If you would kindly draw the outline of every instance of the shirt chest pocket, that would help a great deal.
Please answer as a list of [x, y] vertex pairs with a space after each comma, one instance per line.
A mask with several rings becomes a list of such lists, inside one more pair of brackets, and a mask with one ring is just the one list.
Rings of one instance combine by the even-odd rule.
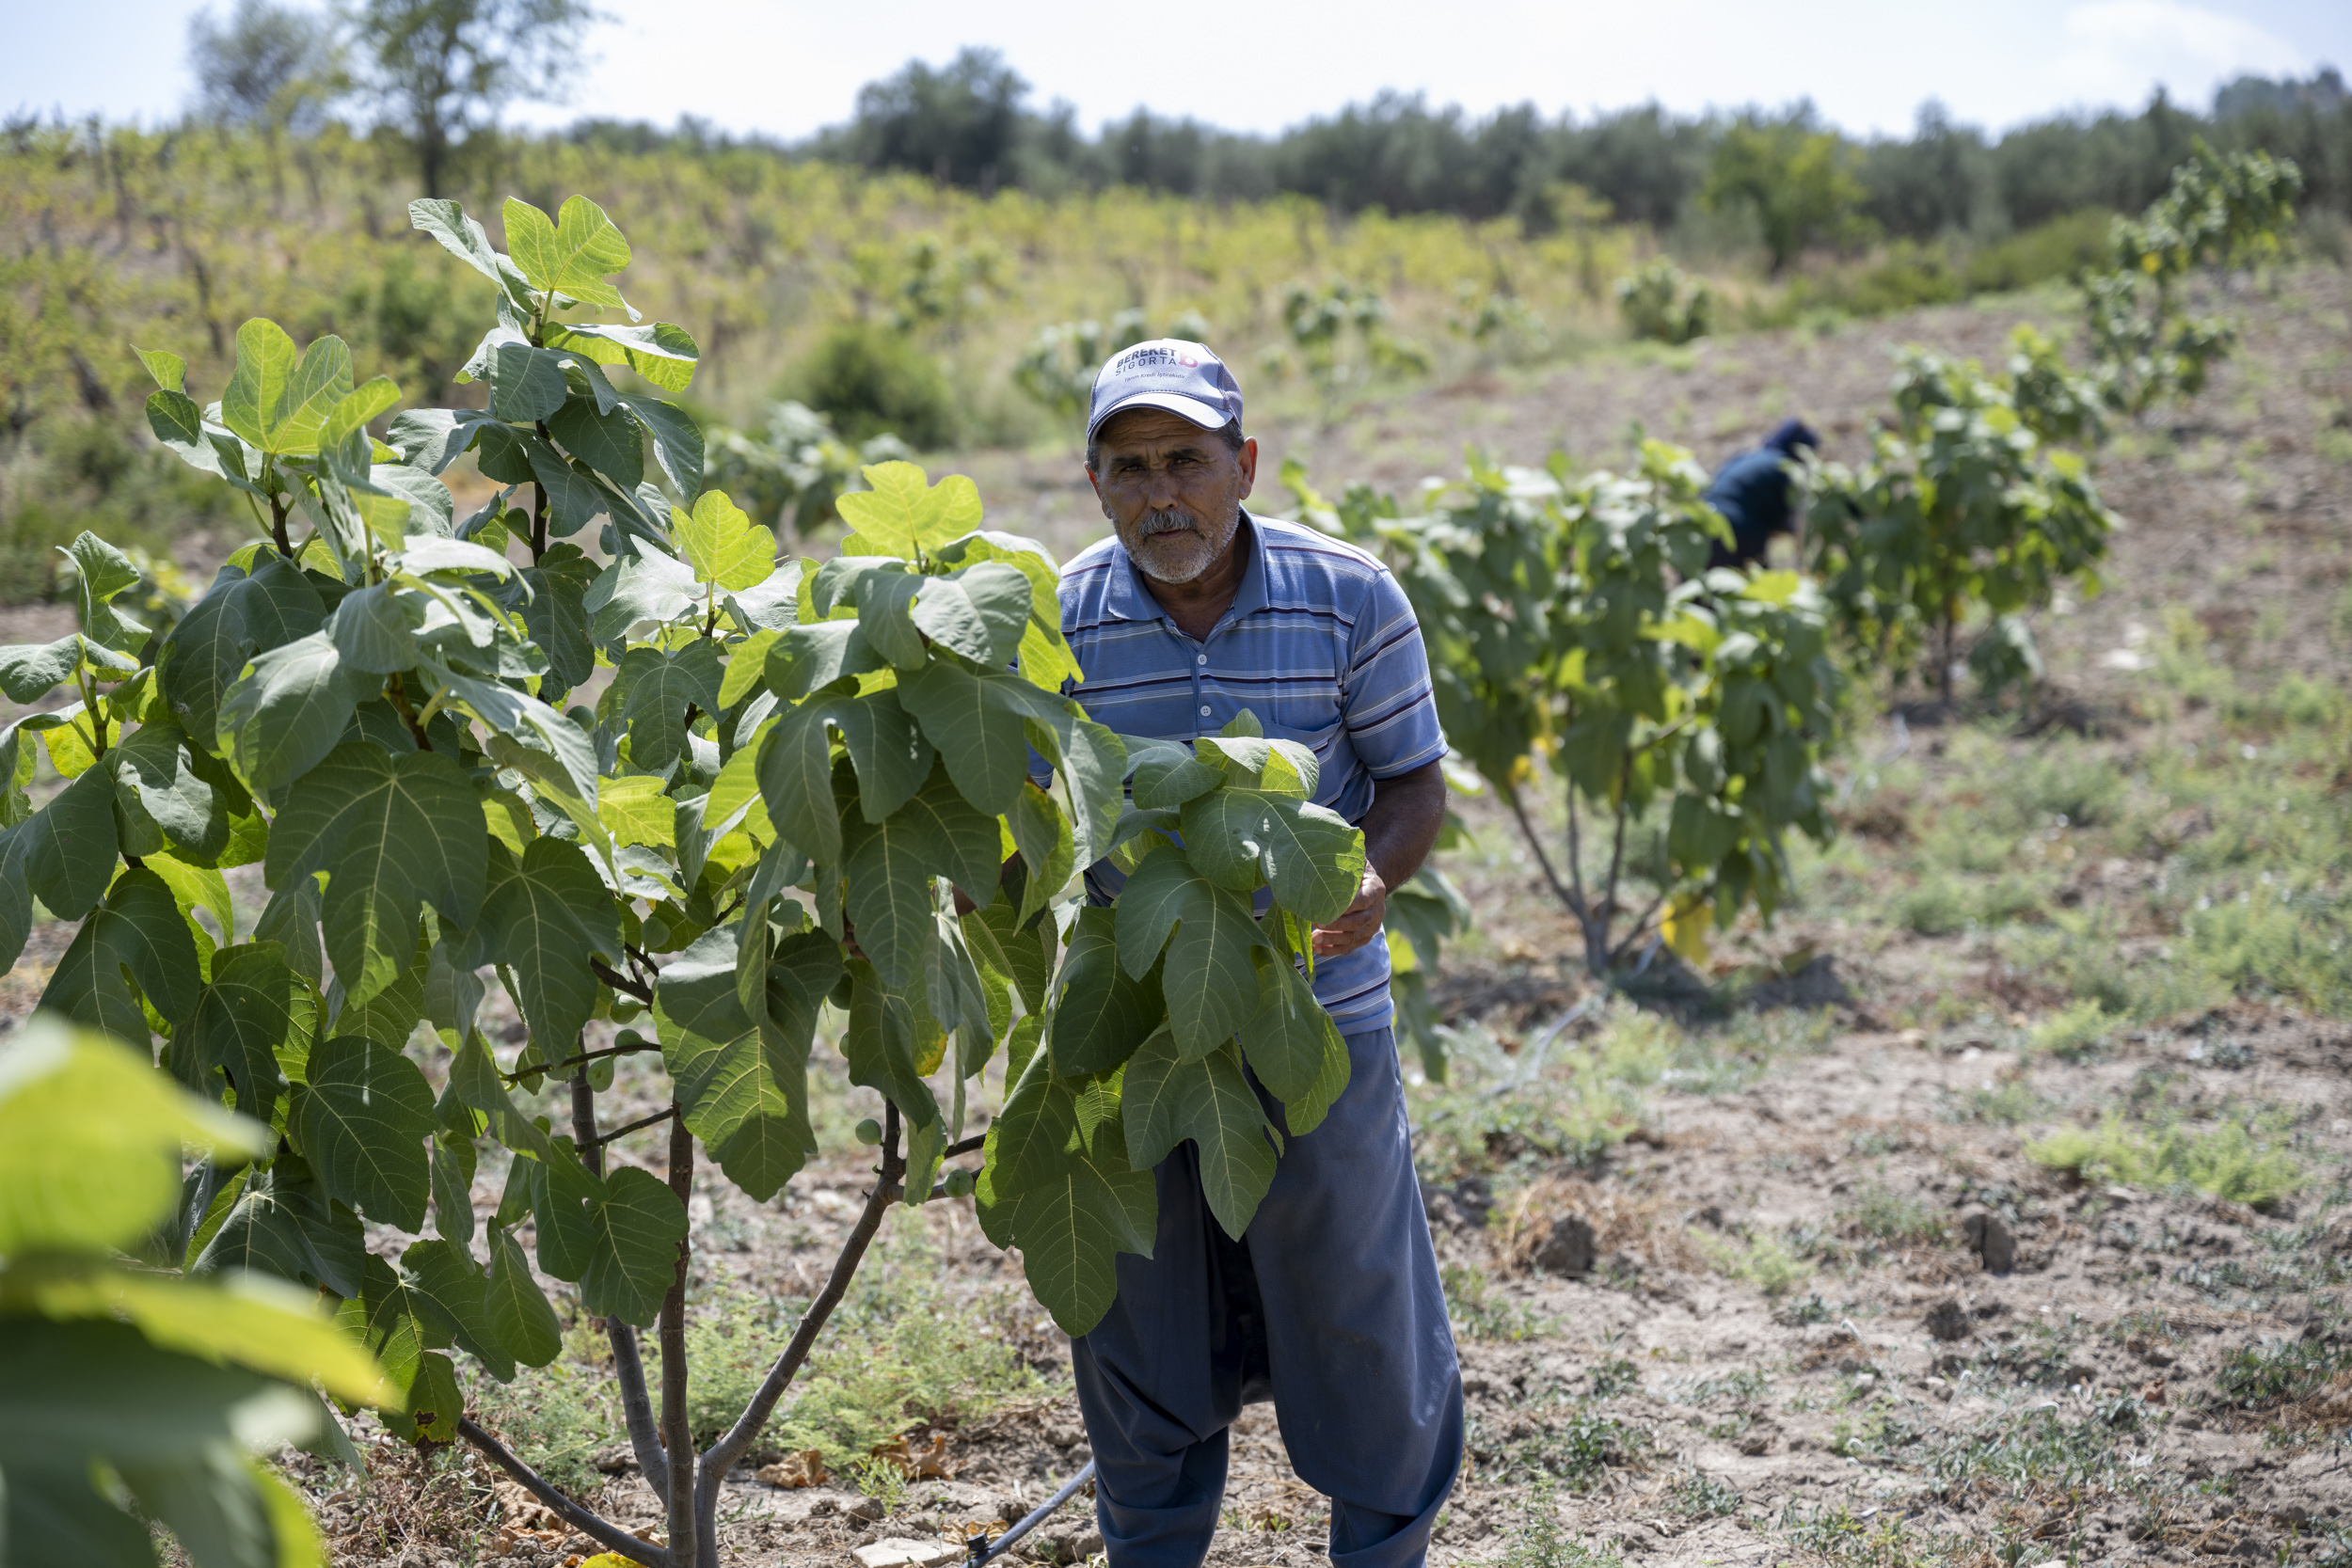
[[1335, 716], [1330, 716], [1327, 723], [1314, 727], [1302, 727], [1275, 723], [1264, 724], [1264, 733], [1269, 737], [1297, 742], [1312, 752], [1317, 761], [1320, 781], [1314, 798], [1318, 803], [1328, 805], [1336, 799], [1342, 783], [1343, 759], [1337, 754], [1345, 742], [1343, 723]]
[[[1245, 700], [1270, 735], [1282, 731], [1294, 738], [1327, 737], [1339, 732], [1344, 697], [1338, 670], [1326, 664], [1284, 661], [1267, 679], [1254, 680]], [[1242, 689], [1234, 689], [1233, 696], [1243, 697]]]

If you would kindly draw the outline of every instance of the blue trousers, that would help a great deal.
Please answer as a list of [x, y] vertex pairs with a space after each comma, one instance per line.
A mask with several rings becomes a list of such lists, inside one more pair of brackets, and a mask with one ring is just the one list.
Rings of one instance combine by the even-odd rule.
[[[1387, 1028], [1347, 1037], [1352, 1080], [1322, 1125], [1288, 1142], [1270, 1190], [1240, 1242], [1227, 1238], [1204, 1202], [1193, 1144], [1184, 1144], [1157, 1168], [1158, 1226], [1152, 1258], [1120, 1256], [1118, 1300], [1095, 1329], [1073, 1342], [1074, 1379], [1097, 1469], [1097, 1516], [1112, 1568], [1198, 1568], [1212, 1543], [1226, 1477], [1229, 1429], [1245, 1404], [1271, 1398], [1295, 1472], [1331, 1500], [1329, 1554], [1337, 1568], [1420, 1568], [1435, 1519], [1457, 1472], [1463, 1432], [1461, 1382], [1432, 1245], [1415, 1176], [1393, 1036]], [[1259, 1091], [1279, 1126], [1279, 1105]]]

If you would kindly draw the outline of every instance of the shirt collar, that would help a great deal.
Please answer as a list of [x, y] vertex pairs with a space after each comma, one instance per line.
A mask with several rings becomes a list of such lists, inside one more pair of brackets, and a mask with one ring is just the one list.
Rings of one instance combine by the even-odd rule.
[[[1246, 508], [1242, 509], [1236, 542], [1248, 554], [1244, 574], [1232, 604], [1216, 623], [1219, 628], [1267, 607], [1265, 558], [1261, 529]], [[1109, 616], [1129, 621], [1169, 620], [1166, 610], [1149, 589], [1124, 546], [1114, 539], [1114, 549], [1122, 570], [1113, 574], [1107, 588], [1104, 609]]]

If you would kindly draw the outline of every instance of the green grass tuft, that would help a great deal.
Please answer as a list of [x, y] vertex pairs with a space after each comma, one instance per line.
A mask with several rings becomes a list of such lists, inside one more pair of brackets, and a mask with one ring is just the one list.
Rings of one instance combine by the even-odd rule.
[[2128, 1182], [2158, 1188], [2185, 1186], [2235, 1202], [2265, 1208], [2294, 1191], [2306, 1178], [2303, 1164], [2289, 1150], [2249, 1133], [2245, 1126], [2233, 1121], [2203, 1133], [2192, 1132], [2177, 1123], [2141, 1130], [2112, 1115], [2094, 1128], [2065, 1126], [2026, 1148], [2030, 1157], [2047, 1166], [2076, 1171], [2087, 1180]]
[[1796, 1252], [1776, 1238], [1767, 1237], [1746, 1239], [1692, 1231], [1692, 1237], [1710, 1267], [1718, 1274], [1753, 1284], [1769, 1298], [1782, 1296], [1811, 1277], [1813, 1270]]

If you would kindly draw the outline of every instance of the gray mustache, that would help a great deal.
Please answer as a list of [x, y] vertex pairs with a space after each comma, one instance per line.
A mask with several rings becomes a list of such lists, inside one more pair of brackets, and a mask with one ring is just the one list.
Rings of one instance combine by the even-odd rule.
[[1162, 509], [1147, 513], [1140, 521], [1139, 531], [1143, 538], [1176, 531], [1198, 531], [1196, 522], [1189, 513], [1177, 510]]

